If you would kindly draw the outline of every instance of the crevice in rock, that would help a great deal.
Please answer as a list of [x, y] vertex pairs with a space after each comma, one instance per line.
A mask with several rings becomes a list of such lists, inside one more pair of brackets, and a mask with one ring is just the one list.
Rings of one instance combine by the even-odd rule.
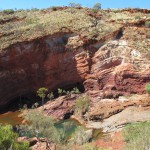
[[124, 29], [123, 31], [122, 27], [118, 33], [115, 38], [116, 38], [116, 40], [122, 39], [120, 38], [124, 35], [123, 34]]
[[73, 114], [75, 112], [72, 111], [70, 112], [69, 112], [65, 114], [63, 119], [70, 119], [70, 118]]

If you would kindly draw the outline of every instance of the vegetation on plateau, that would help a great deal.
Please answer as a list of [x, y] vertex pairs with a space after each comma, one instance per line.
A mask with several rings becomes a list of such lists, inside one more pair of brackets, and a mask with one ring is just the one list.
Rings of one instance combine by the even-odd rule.
[[99, 40], [101, 38], [105, 35], [118, 29], [124, 25], [131, 24], [133, 20], [137, 21], [145, 19], [145, 26], [149, 27], [149, 22], [150, 16], [140, 12], [136, 12], [131, 14], [126, 10], [123, 11], [118, 9], [105, 10], [101, 9], [101, 3], [96, 3], [92, 9], [88, 8], [84, 8], [79, 4], [74, 3], [70, 3], [69, 7], [52, 7], [45, 9], [39, 10], [41, 9], [21, 10], [12, 10], [12, 9], [0, 11], [0, 50], [1, 50], [9, 46], [18, 42], [29, 41], [33, 39], [38, 38], [49, 35], [52, 35], [56, 33], [64, 32], [75, 33], [79, 35], [93, 39]]

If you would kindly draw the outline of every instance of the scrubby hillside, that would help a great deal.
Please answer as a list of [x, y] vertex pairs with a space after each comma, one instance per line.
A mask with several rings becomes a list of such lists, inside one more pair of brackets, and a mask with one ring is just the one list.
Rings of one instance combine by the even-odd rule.
[[91, 39], [98, 40], [105, 35], [109, 33], [119, 29], [120, 27], [127, 26], [125, 27], [132, 26], [137, 26], [141, 27], [146, 25], [146, 22], [150, 21], [150, 11], [148, 10], [129, 9], [119, 10], [101, 10], [97, 12], [91, 9], [75, 8], [71, 8], [66, 7], [62, 8], [51, 8], [43, 10], [39, 10], [35, 9], [31, 10], [22, 10], [14, 11], [7, 10], [0, 12], [0, 34], [1, 50], [15, 43], [25, 41], [29, 41], [33, 39], [55, 34], [59, 32], [72, 32], [86, 37]]

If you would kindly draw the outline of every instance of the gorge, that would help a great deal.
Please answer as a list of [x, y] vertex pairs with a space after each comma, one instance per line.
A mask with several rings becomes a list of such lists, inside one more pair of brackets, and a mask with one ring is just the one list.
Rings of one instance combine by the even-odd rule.
[[[36, 98], [36, 91], [41, 87], [46, 87], [51, 91], [55, 91], [59, 88], [66, 89], [71, 89], [77, 86], [82, 93], [69, 96], [65, 95], [57, 98], [53, 101], [48, 101], [44, 106], [44, 113], [49, 116], [59, 119], [67, 119], [71, 116], [82, 124], [82, 123], [88, 128], [102, 129], [106, 132], [115, 132], [127, 124], [135, 122], [150, 121], [150, 99], [148, 94], [146, 94], [145, 85], [150, 83], [150, 28], [144, 25], [150, 21], [150, 10], [142, 9], [103, 10], [96, 13], [89, 9], [83, 8], [72, 8], [62, 7], [55, 11], [51, 9], [41, 10], [30, 12], [16, 12], [12, 15], [6, 15], [0, 23], [0, 100], [0, 109], [6, 108], [13, 103], [17, 104], [18, 97], [24, 97], [29, 101]], [[72, 107], [74, 106], [76, 99], [83, 95], [87, 95], [90, 100], [89, 117], [91, 122], [88, 122], [86, 116], [81, 119], [73, 115]], [[136, 18], [137, 14], [141, 17], [138, 19]], [[13, 18], [14, 14], [17, 19]]]

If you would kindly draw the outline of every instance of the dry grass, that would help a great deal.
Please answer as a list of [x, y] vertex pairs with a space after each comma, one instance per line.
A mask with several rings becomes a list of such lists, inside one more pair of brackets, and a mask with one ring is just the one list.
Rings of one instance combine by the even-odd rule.
[[[97, 13], [101, 15], [101, 18], [97, 19], [89, 15], [86, 13], [91, 11], [90, 9], [82, 8], [83, 9], [71, 8], [59, 9], [55, 11], [54, 10], [56, 9], [50, 8], [49, 9], [41, 10], [35, 10], [37, 9], [29, 10], [24, 10], [16, 11], [13, 13], [8, 13], [0, 12], [0, 50], [4, 49], [11, 45], [12, 44], [19, 42], [25, 41], [29, 41], [38, 37], [49, 35], [60, 32], [73, 32], [79, 34], [83, 34], [92, 38], [100, 39], [100, 38], [108, 33], [113, 31], [117, 29], [121, 26], [120, 22], [125, 21], [130, 21], [134, 19], [135, 18], [135, 14], [129, 15], [129, 12], [114, 11], [107, 12], [106, 10], [101, 10]], [[140, 13], [140, 17], [143, 18], [144, 14]], [[113, 24], [111, 21], [114, 20]], [[149, 15], [146, 16], [149, 17]], [[96, 21], [96, 26], [95, 24]]]

